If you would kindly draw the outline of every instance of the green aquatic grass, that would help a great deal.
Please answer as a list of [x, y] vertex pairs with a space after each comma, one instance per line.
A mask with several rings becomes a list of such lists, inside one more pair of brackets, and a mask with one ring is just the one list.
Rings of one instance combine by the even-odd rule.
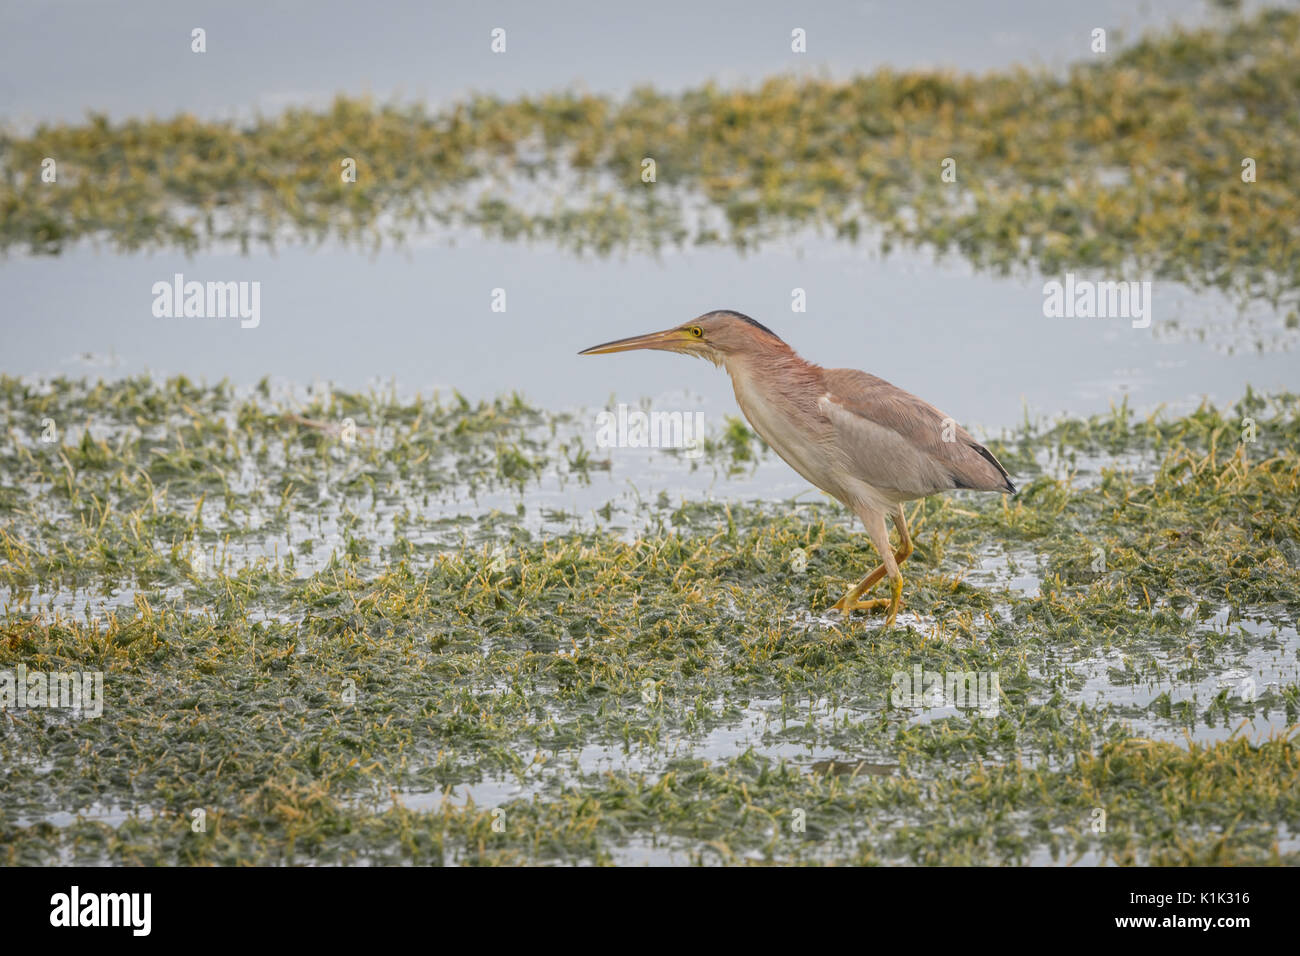
[[[54, 254], [85, 237], [125, 250], [166, 247], [194, 250], [214, 241], [252, 247], [284, 241], [320, 242], [330, 237], [372, 244], [432, 228], [468, 226], [502, 238], [552, 239], [570, 248], [597, 250], [724, 242], [746, 247], [794, 228], [815, 227], [846, 239], [875, 234], [884, 245], [924, 244], [997, 270], [1028, 263], [1054, 274], [1073, 268], [1121, 270], [1293, 299], [1300, 268], [1293, 227], [1300, 173], [1300, 91], [1293, 66], [1300, 54], [1300, 12], [1282, 8], [1193, 30], [1175, 29], [1101, 56], [1081, 46], [1078, 62], [1062, 73], [1013, 69], [978, 75], [882, 70], [843, 81], [777, 78], [750, 89], [704, 87], [673, 96], [642, 88], [624, 100], [569, 93], [511, 100], [479, 96], [438, 111], [340, 98], [326, 110], [294, 109], [242, 125], [187, 117], [42, 126], [27, 134], [0, 134], [0, 247]], [[59, 162], [57, 184], [42, 183], [38, 173], [46, 156]], [[358, 161], [357, 182], [341, 181], [342, 158]], [[642, 183], [642, 159], [656, 160], [657, 182]], [[956, 160], [957, 183], [942, 182], [941, 162]], [[1256, 182], [1241, 181], [1245, 158], [1256, 160]]]
[[[873, 558], [843, 510], [821, 502], [659, 501], [638, 516], [607, 512], [530, 531], [520, 512], [546, 483], [605, 481], [558, 417], [514, 399], [480, 403], [337, 393], [311, 406], [184, 380], [36, 385], [0, 378], [0, 401], [10, 428], [0, 449], [0, 669], [103, 670], [106, 713], [94, 720], [45, 709], [0, 714], [0, 862], [13, 863], [597, 862], [810, 863], [1297, 863], [1297, 618], [1300, 613], [1300, 398], [1249, 395], [1233, 408], [1140, 419], [1127, 410], [1018, 432], [991, 443], [1025, 488], [1014, 500], [952, 495], [919, 502], [900, 626], [818, 616]], [[891, 676], [919, 665], [929, 671], [998, 673], [999, 712], [898, 708], [891, 699]], [[730, 426], [698, 467], [749, 468], [771, 454]], [[438, 499], [471, 482], [495, 504], [455, 499], [451, 524]], [[330, 505], [298, 490], [326, 477]], [[59, 422], [60, 442], [38, 440], [45, 417]], [[1258, 694], [1237, 693], [1242, 671], [1258, 678]]]

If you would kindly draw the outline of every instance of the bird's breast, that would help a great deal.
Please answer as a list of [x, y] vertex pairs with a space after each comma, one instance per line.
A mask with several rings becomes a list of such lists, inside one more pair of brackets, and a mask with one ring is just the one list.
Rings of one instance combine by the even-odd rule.
[[769, 397], [751, 381], [748, 375], [732, 373], [733, 385], [738, 405], [753, 428], [773, 450], [797, 472], [814, 485], [838, 497], [840, 493], [835, 457], [830, 442], [830, 426], [823, 415], [813, 407], [806, 407], [793, 400], [780, 395]]

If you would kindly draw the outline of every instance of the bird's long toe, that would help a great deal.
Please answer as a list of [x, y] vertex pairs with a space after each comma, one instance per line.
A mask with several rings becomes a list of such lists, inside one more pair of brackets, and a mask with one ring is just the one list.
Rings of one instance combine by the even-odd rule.
[[856, 601], [844, 607], [836, 606], [837, 609], [843, 612], [866, 611], [889, 607], [892, 603], [892, 599], [886, 598], [878, 598], [868, 600]]
[[847, 616], [854, 611], [871, 611], [883, 608], [887, 610], [886, 626], [892, 626], [895, 622], [901, 604], [902, 582], [901, 578], [891, 580], [891, 596], [887, 598], [876, 598], [864, 600], [849, 600], [851, 594], [847, 594], [832, 608]]

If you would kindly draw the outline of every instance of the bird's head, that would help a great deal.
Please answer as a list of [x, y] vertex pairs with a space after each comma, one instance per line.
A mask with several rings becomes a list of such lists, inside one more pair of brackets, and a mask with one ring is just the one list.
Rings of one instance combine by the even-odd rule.
[[720, 310], [707, 313], [682, 325], [658, 332], [612, 341], [583, 350], [580, 355], [602, 354], [640, 349], [654, 349], [684, 353], [707, 359], [721, 366], [728, 358], [774, 348], [787, 348], [775, 333], [745, 315], [729, 310]]

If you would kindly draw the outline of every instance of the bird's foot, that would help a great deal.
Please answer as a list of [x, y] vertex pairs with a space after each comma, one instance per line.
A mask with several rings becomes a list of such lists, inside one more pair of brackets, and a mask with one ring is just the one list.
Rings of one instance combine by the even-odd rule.
[[847, 594], [831, 609], [840, 611], [845, 617], [854, 611], [868, 611], [883, 608], [887, 609], [886, 626], [890, 626], [894, 624], [901, 601], [902, 581], [898, 580], [891, 588], [891, 597], [862, 600], [849, 600], [851, 595]]
[[892, 626], [895, 621], [900, 604], [891, 599], [883, 598], [855, 602], [844, 607], [837, 605], [835, 609], [840, 610], [845, 616], [854, 611], [868, 611], [883, 608], [887, 608], [886, 626]]
[[889, 606], [892, 602], [890, 598], [879, 598], [875, 599], [861, 600], [848, 603], [841, 602], [836, 604], [833, 609], [846, 613], [854, 611], [865, 611], [872, 610]]

